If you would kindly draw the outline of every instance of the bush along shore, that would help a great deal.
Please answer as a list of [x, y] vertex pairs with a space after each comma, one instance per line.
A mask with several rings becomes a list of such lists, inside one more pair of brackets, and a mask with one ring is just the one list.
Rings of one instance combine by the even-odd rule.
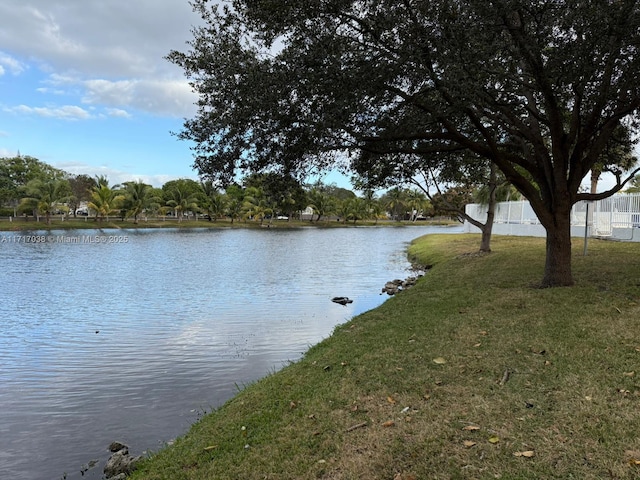
[[592, 240], [587, 257], [573, 248], [574, 288], [541, 289], [536, 287], [543, 274], [545, 239], [494, 237], [492, 254], [475, 256], [479, 242], [478, 235], [432, 235], [416, 240], [409, 249], [414, 262], [434, 267], [412, 287], [388, 299], [384, 304], [338, 327], [330, 338], [312, 347], [302, 359], [247, 387], [219, 409], [199, 420], [184, 436], [142, 461], [130, 479], [377, 479], [530, 478], [631, 479], [640, 477], [640, 437], [637, 432], [640, 399], [640, 245]]

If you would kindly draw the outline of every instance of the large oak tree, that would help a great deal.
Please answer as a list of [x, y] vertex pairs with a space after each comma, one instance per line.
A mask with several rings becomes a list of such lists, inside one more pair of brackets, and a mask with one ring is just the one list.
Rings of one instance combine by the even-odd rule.
[[313, 168], [346, 167], [364, 151], [392, 159], [465, 152], [494, 163], [517, 189], [527, 197], [548, 234], [543, 286], [572, 285], [571, 264], [570, 210], [577, 201], [603, 198], [623, 188], [624, 178], [607, 191], [594, 194], [580, 192], [581, 182], [605, 151], [615, 130], [621, 125], [633, 131], [640, 102], [640, 54], [640, 9], [637, 2], [628, 0], [431, 0], [232, 0], [223, 7], [209, 0], [192, 0], [204, 23], [195, 29], [187, 52], [172, 51], [167, 58], [183, 68], [199, 96], [197, 116], [186, 120], [179, 137], [194, 142], [195, 166], [205, 177], [229, 182], [240, 168], [257, 172], [267, 169], [303, 174]]

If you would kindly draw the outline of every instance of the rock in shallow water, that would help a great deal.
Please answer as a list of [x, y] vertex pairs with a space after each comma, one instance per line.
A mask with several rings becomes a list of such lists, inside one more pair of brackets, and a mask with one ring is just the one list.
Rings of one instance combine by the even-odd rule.
[[109, 446], [108, 450], [115, 453], [123, 449], [128, 449], [128, 446], [120, 442], [116, 441], [113, 441]]
[[109, 447], [110, 451], [115, 452], [107, 461], [103, 471], [108, 480], [123, 480], [128, 475], [134, 471], [142, 458], [142, 456], [131, 456], [127, 446], [119, 442], [113, 442]]

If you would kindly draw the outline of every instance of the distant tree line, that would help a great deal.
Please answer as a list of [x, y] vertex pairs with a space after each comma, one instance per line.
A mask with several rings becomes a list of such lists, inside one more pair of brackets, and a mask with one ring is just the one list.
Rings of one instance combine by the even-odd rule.
[[[0, 157], [0, 216], [28, 216], [43, 217], [48, 223], [53, 215], [90, 216], [99, 223], [110, 218], [131, 219], [137, 224], [141, 217], [173, 216], [178, 222], [198, 215], [212, 222], [219, 220], [270, 222], [275, 218], [288, 219], [300, 219], [303, 212], [307, 212], [306, 218], [312, 222], [319, 222], [331, 219], [343, 222], [374, 221], [385, 219], [400, 221], [411, 221], [444, 216], [462, 219], [465, 205], [469, 203], [487, 204], [490, 190], [486, 184], [459, 181], [448, 188], [431, 193], [422, 188], [410, 188], [394, 187], [381, 194], [365, 188], [361, 196], [348, 189], [322, 183], [302, 184], [294, 178], [272, 173], [254, 173], [243, 178], [240, 183], [233, 183], [224, 189], [217, 188], [210, 180], [200, 182], [185, 178], [168, 181], [160, 189], [140, 181], [125, 182], [120, 185], [110, 185], [108, 178], [104, 176], [75, 175], [53, 167], [33, 157], [20, 155], [10, 158]], [[519, 194], [507, 183], [498, 189], [498, 201], [520, 198]], [[640, 180], [636, 178], [627, 192], [640, 192]]]
[[91, 216], [97, 223], [112, 218], [131, 219], [137, 224], [141, 217], [174, 216], [178, 221], [198, 215], [212, 222], [224, 218], [232, 222], [252, 220], [262, 223], [276, 218], [287, 219], [301, 218], [302, 212], [308, 212], [307, 218], [314, 223], [331, 219], [351, 223], [389, 218], [400, 221], [410, 221], [442, 215], [451, 216], [451, 203], [463, 209], [465, 204], [473, 201], [473, 190], [452, 188], [429, 199], [425, 193], [417, 189], [395, 187], [380, 195], [366, 189], [360, 197], [351, 190], [321, 183], [303, 184], [294, 178], [272, 173], [253, 173], [221, 190], [209, 181], [197, 181], [185, 178], [168, 181], [160, 189], [140, 181], [125, 182], [120, 185], [111, 185], [106, 176], [75, 175], [53, 167], [33, 157], [19, 155], [11, 158], [0, 158], [0, 215], [5, 216], [35, 216], [49, 222], [54, 215]]

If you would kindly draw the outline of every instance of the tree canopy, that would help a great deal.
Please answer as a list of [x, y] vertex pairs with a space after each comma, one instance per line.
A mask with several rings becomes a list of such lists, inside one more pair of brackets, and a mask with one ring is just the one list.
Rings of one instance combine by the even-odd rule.
[[235, 0], [224, 6], [205, 0], [193, 0], [192, 4], [205, 23], [194, 29], [188, 52], [171, 51], [167, 59], [183, 68], [199, 97], [197, 114], [186, 122], [178, 137], [194, 142], [195, 166], [207, 178], [230, 181], [238, 169], [257, 171], [268, 169], [304, 174], [310, 170], [338, 165], [346, 168], [362, 154], [375, 154], [402, 169], [404, 160], [466, 151], [482, 161], [490, 160], [529, 201], [547, 231], [547, 257], [543, 286], [571, 285], [569, 213], [574, 202], [605, 197], [624, 187], [624, 177], [607, 191], [593, 194], [580, 191], [581, 182], [602, 155], [620, 124], [634, 132], [640, 97], [637, 75], [640, 65], [640, 9], [636, 1], [482, 0], [437, 0], [429, 2], [413, 0], [340, 0], [297, 2], [278, 2], [271, 0]]
[[17, 204], [19, 200], [22, 196], [24, 187], [31, 181], [37, 179], [43, 181], [63, 179], [65, 172], [55, 168], [33, 157], [19, 155], [14, 157], [4, 157], [0, 158], [0, 204], [7, 202]]

